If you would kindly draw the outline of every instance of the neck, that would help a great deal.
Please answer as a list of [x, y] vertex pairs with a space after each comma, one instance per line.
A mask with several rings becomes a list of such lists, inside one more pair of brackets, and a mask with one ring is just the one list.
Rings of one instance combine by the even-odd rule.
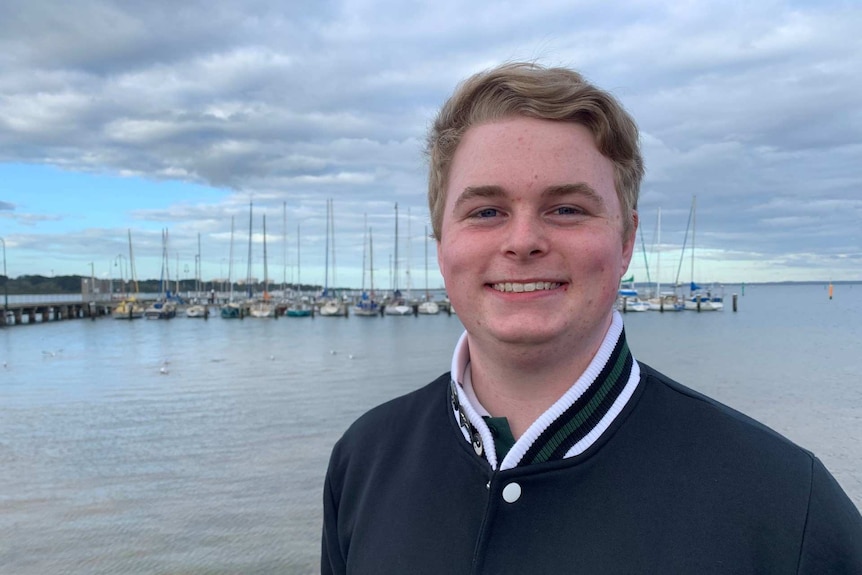
[[547, 345], [539, 346], [485, 345], [481, 342], [470, 338], [470, 362], [472, 385], [477, 398], [492, 416], [507, 418], [514, 437], [516, 441], [539, 416], [554, 404], [574, 383], [585, 371], [600, 347], [607, 329], [597, 341], [579, 342], [580, 346], [572, 342], [565, 342], [553, 350]]

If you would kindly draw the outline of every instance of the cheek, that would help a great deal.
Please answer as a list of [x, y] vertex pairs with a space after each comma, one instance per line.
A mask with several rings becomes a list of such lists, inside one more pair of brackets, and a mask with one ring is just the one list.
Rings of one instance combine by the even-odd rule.
[[441, 272], [444, 276], [456, 274], [475, 267], [475, 259], [470, 256], [469, 242], [458, 242], [454, 241], [447, 244], [443, 244], [438, 252], [438, 261]]

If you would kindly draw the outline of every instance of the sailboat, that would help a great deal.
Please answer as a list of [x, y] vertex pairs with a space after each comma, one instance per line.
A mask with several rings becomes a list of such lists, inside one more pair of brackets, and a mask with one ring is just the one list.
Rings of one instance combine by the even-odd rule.
[[617, 300], [615, 304], [615, 309], [625, 312], [644, 312], [649, 310], [648, 303], [640, 298], [637, 290], [634, 285], [634, 274], [626, 278], [621, 279]]
[[231, 235], [229, 255], [228, 270], [229, 296], [228, 301], [225, 305], [221, 307], [220, 312], [221, 317], [225, 319], [238, 319], [242, 317], [242, 307], [234, 301], [233, 277], [232, 274], [233, 268], [234, 226], [234, 218], [232, 215], [231, 220]]
[[[373, 271], [373, 254], [372, 231], [369, 226], [367, 229], [367, 238], [363, 244], [363, 272], [362, 289], [359, 301], [354, 305], [353, 310], [354, 315], [362, 317], [374, 317], [380, 315], [380, 307], [375, 298]], [[370, 281], [370, 293], [365, 290], [365, 257], [366, 249], [368, 253]]]
[[128, 230], [129, 255], [130, 267], [130, 280], [134, 287], [134, 296], [127, 293], [125, 298], [116, 306], [112, 312], [112, 316], [116, 319], [127, 319], [129, 320], [142, 318], [144, 313], [144, 306], [139, 302], [137, 298], [139, 291], [135, 270], [131, 234], [130, 230]]
[[301, 232], [301, 228], [299, 223], [297, 223], [297, 279], [296, 284], [297, 292], [285, 311], [285, 315], [289, 317], [308, 317], [313, 316], [313, 307], [305, 298], [301, 296], [301, 246], [300, 242]]
[[329, 288], [329, 269], [330, 249], [332, 254], [333, 281], [334, 279], [335, 262], [334, 239], [334, 217], [333, 212], [332, 199], [327, 199], [327, 229], [325, 261], [325, 276], [324, 289], [322, 295], [322, 301], [319, 308], [320, 315], [326, 317], [334, 317], [347, 316], [347, 309], [345, 305]]
[[690, 218], [692, 233], [691, 268], [690, 293], [684, 304], [686, 310], [703, 311], [719, 311], [723, 310], [723, 298], [717, 294], [713, 294], [711, 289], [707, 289], [695, 283], [694, 279], [695, 261], [695, 241], [696, 219], [696, 196], [694, 194], [690, 211]]
[[656, 252], [656, 284], [654, 296], [648, 299], [647, 302], [650, 310], [663, 312], [666, 311], [679, 311], [684, 310], [684, 304], [679, 299], [673, 291], [661, 292], [660, 267], [660, 259], [661, 254], [660, 250], [661, 238], [661, 209], [659, 206], [657, 217], [657, 226], [655, 250]]
[[263, 254], [264, 278], [263, 293], [261, 297], [254, 300], [250, 309], [250, 316], [257, 318], [268, 318], [275, 317], [275, 306], [268, 291], [269, 280], [267, 264], [266, 217], [264, 213], [263, 218]]
[[170, 285], [169, 270], [168, 247], [168, 233], [167, 229], [162, 229], [162, 266], [160, 280], [160, 295], [159, 299], [148, 306], [144, 312], [144, 316], [148, 319], [170, 319], [176, 316], [176, 311], [177, 307], [176, 302], [171, 299], [169, 287]]
[[439, 314], [440, 309], [438, 304], [431, 300], [428, 285], [428, 231], [426, 225], [425, 230], [425, 240], [424, 244], [425, 250], [425, 300], [418, 305], [418, 314], [431, 315]]
[[398, 245], [399, 241], [398, 232], [398, 205], [396, 202], [395, 207], [395, 235], [393, 284], [392, 288], [393, 290], [391, 296], [385, 305], [384, 311], [385, 315], [396, 316], [406, 316], [412, 314], [412, 307], [408, 305], [402, 296], [398, 286]]
[[200, 243], [200, 234], [198, 234], [198, 250], [195, 262], [195, 282], [196, 302], [185, 310], [186, 317], [193, 318], [202, 318], [207, 319], [209, 315], [209, 307], [204, 303], [200, 303], [200, 288], [201, 284], [200, 271], [201, 254]]

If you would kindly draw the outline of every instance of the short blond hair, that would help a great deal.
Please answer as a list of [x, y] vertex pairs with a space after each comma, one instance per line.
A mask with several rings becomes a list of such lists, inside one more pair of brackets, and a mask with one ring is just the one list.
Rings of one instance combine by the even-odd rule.
[[440, 241], [446, 188], [452, 161], [464, 134], [471, 126], [517, 116], [576, 123], [584, 126], [592, 133], [598, 150], [613, 163], [615, 184], [624, 220], [624, 235], [632, 231], [633, 213], [637, 208], [639, 189], [644, 172], [636, 123], [615, 97], [588, 82], [576, 71], [559, 67], [546, 67], [533, 63], [508, 63], [472, 76], [460, 84], [440, 110], [428, 134], [426, 148], [429, 161], [428, 200], [434, 237]]

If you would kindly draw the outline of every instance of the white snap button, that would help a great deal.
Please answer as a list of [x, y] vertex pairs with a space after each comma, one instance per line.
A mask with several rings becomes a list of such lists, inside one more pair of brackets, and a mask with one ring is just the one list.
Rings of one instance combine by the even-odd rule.
[[502, 492], [503, 499], [508, 503], [514, 503], [520, 498], [521, 494], [521, 486], [517, 483], [511, 483], [506, 485]]

